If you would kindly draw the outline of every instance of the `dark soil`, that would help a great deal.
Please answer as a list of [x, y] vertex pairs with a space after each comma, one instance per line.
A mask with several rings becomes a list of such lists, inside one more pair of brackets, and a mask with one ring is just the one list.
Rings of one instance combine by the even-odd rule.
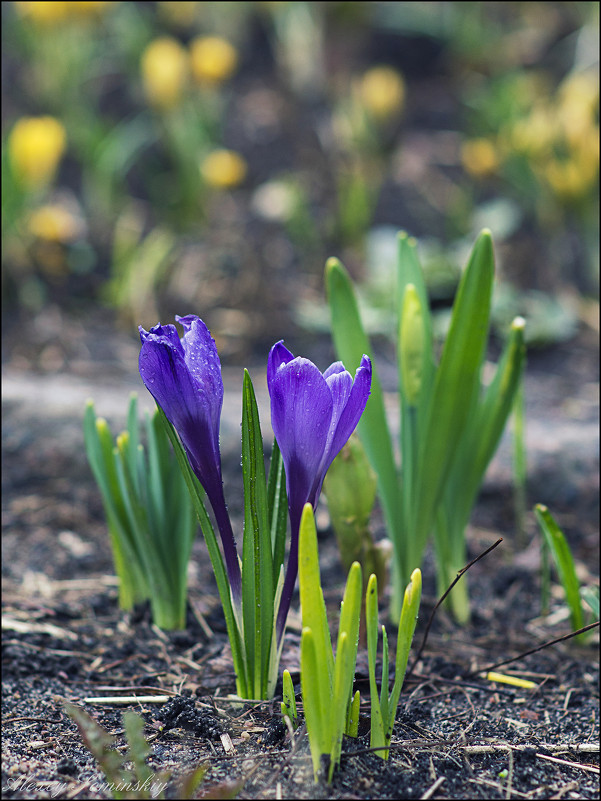
[[[98, 411], [121, 424], [129, 389], [136, 386], [135, 342], [108, 334], [97, 362], [72, 355], [79, 347], [93, 352], [98, 333], [90, 320], [82, 341], [80, 324], [62, 318], [58, 340], [68, 356], [59, 372], [42, 368], [44, 343], [31, 344], [12, 329], [6, 334], [3, 445], [3, 795], [8, 798], [110, 798], [102, 773], [63, 708], [64, 698], [82, 706], [123, 745], [122, 707], [84, 700], [106, 695], [169, 695], [169, 702], [130, 704], [145, 717], [152, 770], [174, 772], [166, 795], [177, 798], [177, 778], [201, 762], [209, 765], [202, 788], [217, 793], [237, 792], [239, 798], [583, 798], [599, 798], [597, 632], [586, 645], [566, 640], [499, 668], [503, 673], [535, 682], [534, 690], [489, 682], [485, 669], [570, 632], [559, 587], [554, 587], [550, 616], [540, 617], [539, 540], [534, 522], [528, 518], [523, 544], [515, 533], [507, 442], [493, 464], [469, 532], [469, 556], [475, 556], [502, 535], [504, 543], [469, 572], [473, 617], [469, 626], [458, 628], [443, 610], [438, 612], [424, 650], [403, 690], [388, 762], [369, 752], [369, 710], [366, 653], [360, 649], [356, 684], [363, 698], [359, 738], [345, 740], [342, 763], [331, 787], [314, 784], [307, 738], [302, 727], [292, 736], [282, 723], [278, 702], [239, 704], [227, 697], [236, 689], [225, 628], [204, 543], [198, 538], [190, 571], [190, 604], [186, 631], [166, 634], [151, 625], [148, 608], [129, 615], [120, 612], [101, 502], [85, 461], [81, 432], [82, 388], [97, 399]], [[529, 414], [530, 502], [547, 501], [568, 536], [582, 582], [598, 583], [598, 473], [597, 428], [598, 355], [595, 337], [584, 331], [576, 341], [530, 357], [527, 389]], [[326, 599], [333, 614], [340, 601], [344, 578], [324, 507], [319, 509], [320, 554]], [[237, 529], [240, 512], [235, 490], [239, 482], [239, 424], [226, 402], [222, 432], [226, 490]], [[299, 690], [299, 620], [295, 601], [282, 658]], [[436, 599], [433, 568], [429, 557], [424, 567], [424, 598], [414, 645], [419, 646]], [[226, 399], [239, 392], [238, 367], [225, 369]], [[314, 342], [312, 355], [322, 364], [327, 347]], [[383, 536], [382, 523], [375, 522], [376, 536]], [[257, 381], [260, 405], [266, 400]]]

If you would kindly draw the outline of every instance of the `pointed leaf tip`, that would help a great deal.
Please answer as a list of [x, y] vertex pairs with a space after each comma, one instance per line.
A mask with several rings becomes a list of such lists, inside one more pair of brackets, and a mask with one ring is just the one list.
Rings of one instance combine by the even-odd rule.
[[397, 235], [399, 243], [405, 243], [412, 248], [414, 248], [417, 246], [417, 242], [416, 238], [412, 236], [405, 230], [400, 230]]

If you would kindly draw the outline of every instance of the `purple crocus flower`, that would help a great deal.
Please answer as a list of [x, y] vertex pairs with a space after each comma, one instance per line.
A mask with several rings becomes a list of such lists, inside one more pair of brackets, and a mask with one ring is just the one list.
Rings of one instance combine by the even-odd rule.
[[147, 332], [140, 325], [139, 330], [142, 343], [139, 359], [139, 371], [145, 385], [176, 430], [188, 457], [190, 464], [206, 493], [214, 512], [223, 546], [226, 567], [234, 600], [239, 603], [241, 596], [241, 583], [239, 562], [232, 528], [224, 498], [219, 445], [219, 426], [223, 400], [223, 385], [220, 362], [214, 341], [204, 322], [194, 314], [175, 318], [185, 331], [181, 340], [174, 325], [156, 325]]
[[354, 379], [340, 361], [334, 363], [323, 373], [308, 359], [294, 356], [280, 341], [273, 346], [268, 357], [267, 380], [271, 403], [271, 420], [274, 433], [284, 461], [291, 528], [291, 547], [277, 623], [278, 636], [282, 637], [298, 569], [298, 537], [303, 506], [308, 502], [316, 506], [327, 470], [356, 427], [367, 403], [371, 386], [371, 360], [364, 354]]

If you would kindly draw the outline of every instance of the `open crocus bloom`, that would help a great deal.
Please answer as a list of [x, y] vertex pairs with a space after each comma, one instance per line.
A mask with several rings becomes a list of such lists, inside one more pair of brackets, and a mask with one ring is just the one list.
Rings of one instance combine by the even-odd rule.
[[235, 542], [224, 498], [219, 447], [219, 426], [223, 400], [223, 386], [220, 363], [215, 344], [206, 325], [195, 314], [175, 318], [185, 330], [181, 340], [174, 325], [156, 325], [148, 332], [139, 327], [142, 346], [139, 358], [139, 371], [145, 385], [176, 430], [195, 473], [207, 494], [216, 518], [224, 550], [226, 566], [234, 599], [240, 598], [240, 571]]
[[356, 427], [367, 403], [371, 386], [371, 361], [365, 354], [353, 379], [340, 361], [334, 363], [323, 373], [308, 359], [294, 356], [280, 341], [273, 346], [268, 358], [267, 379], [271, 403], [271, 418], [273, 430], [284, 461], [291, 527], [291, 547], [280, 609], [283, 620], [278, 615], [278, 629], [281, 635], [294, 586], [298, 565], [298, 534], [303, 507], [308, 501], [315, 508], [327, 470]]

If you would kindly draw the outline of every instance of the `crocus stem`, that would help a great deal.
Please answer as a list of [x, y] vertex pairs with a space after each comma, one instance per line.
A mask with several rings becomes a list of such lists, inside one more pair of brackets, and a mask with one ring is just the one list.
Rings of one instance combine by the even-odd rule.
[[298, 572], [298, 548], [300, 524], [302, 512], [302, 508], [297, 510], [290, 507], [289, 514], [291, 525], [291, 537], [288, 561], [279, 607], [277, 613], [276, 631], [278, 644], [280, 643], [284, 634], [287, 616], [290, 606]]
[[224, 554], [226, 569], [231, 588], [232, 598], [236, 605], [240, 607], [242, 598], [241, 587], [241, 576], [239, 560], [234, 536], [224, 496], [222, 484], [220, 480], [214, 489], [207, 495], [214, 513], [220, 534]]

